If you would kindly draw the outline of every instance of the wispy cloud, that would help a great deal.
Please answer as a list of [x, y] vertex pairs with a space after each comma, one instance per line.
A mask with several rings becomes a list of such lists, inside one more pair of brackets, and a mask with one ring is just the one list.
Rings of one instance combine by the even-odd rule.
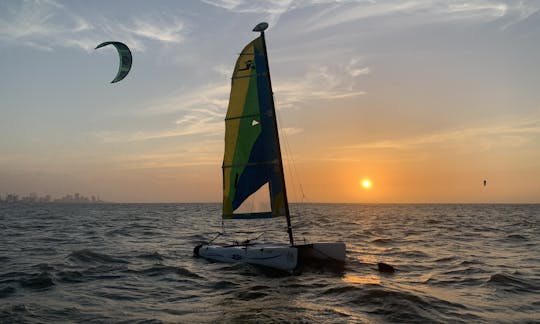
[[96, 137], [100, 138], [102, 142], [109, 143], [136, 142], [184, 136], [200, 134], [203, 136], [210, 136], [219, 134], [223, 134], [224, 127], [222, 118], [216, 118], [215, 113], [205, 114], [205, 110], [195, 110], [190, 112], [175, 122], [175, 126], [168, 126], [163, 129], [150, 131], [121, 132], [119, 131], [103, 131], [95, 133]]
[[311, 66], [305, 74], [297, 78], [290, 78], [287, 81], [278, 83], [275, 87], [276, 99], [279, 108], [289, 108], [314, 101], [342, 99], [356, 97], [367, 93], [357, 89], [360, 78], [369, 75], [370, 71], [369, 67], [362, 66], [361, 59], [357, 58], [352, 58], [346, 63], [337, 63], [332, 65], [320, 66]]
[[288, 136], [293, 135], [301, 133], [304, 131], [302, 128], [281, 128], [280, 131], [281, 134], [290, 135]]
[[65, 35], [69, 33], [75, 34], [84, 32], [93, 29], [93, 26], [87, 21], [81, 17], [71, 14], [63, 5], [51, 0], [43, 1], [30, 1], [4, 2], [0, 6], [0, 42], [17, 43], [45, 50], [52, 50], [53, 46]]
[[262, 1], [240, 0], [201, 0], [205, 3], [231, 11], [241, 13], [252, 13], [265, 15], [268, 23], [272, 25], [276, 24], [282, 14], [288, 11], [294, 2], [293, 0], [274, 0]]
[[183, 124], [173, 128], [169, 128], [161, 130], [151, 131], [122, 132], [118, 131], [106, 131], [96, 132], [95, 136], [105, 143], [121, 143], [145, 141], [191, 135], [201, 134], [207, 136], [223, 133], [223, 126], [221, 122], [214, 121], [209, 118], [203, 119], [192, 118], [192, 122]]
[[150, 153], [142, 153], [117, 156], [114, 158], [114, 162], [118, 169], [153, 169], [174, 168], [192, 166], [212, 165], [219, 166], [221, 162], [223, 151], [223, 140], [205, 140], [205, 141], [194, 143], [184, 143], [177, 151], [171, 152], [166, 151]]
[[425, 134], [420, 136], [390, 140], [384, 140], [347, 146], [338, 147], [337, 149], [350, 151], [371, 149], [380, 150], [409, 150], [431, 148], [434, 146], [443, 147], [453, 147], [460, 146], [469, 147], [473, 146], [476, 151], [485, 151], [495, 147], [522, 147], [539, 140], [534, 137], [540, 135], [540, 119], [536, 119], [518, 120], [490, 126], [486, 126], [457, 129], [434, 133]]
[[[539, 4], [531, 1], [475, 0], [469, 1], [423, 0], [392, 1], [388, 0], [378, 1], [318, 1], [301, 1], [290, 8], [298, 8], [310, 6], [316, 4], [325, 4], [324, 9], [320, 10], [304, 22], [307, 30], [312, 32], [318, 30], [372, 18], [380, 18], [399, 17], [401, 27], [408, 25], [421, 25], [426, 23], [455, 21], [472, 22], [489, 22], [505, 17], [509, 19], [505, 26], [522, 20], [539, 10]], [[380, 25], [390, 21], [380, 20]]]
[[150, 116], [179, 116], [173, 122], [163, 125], [162, 129], [151, 131], [137, 131], [133, 132], [119, 131], [103, 131], [93, 134], [105, 143], [124, 142], [134, 142], [199, 134], [206, 136], [222, 135], [224, 130], [224, 118], [228, 103], [228, 98], [230, 86], [223, 84], [218, 85], [208, 85], [193, 89], [184, 89], [177, 94], [173, 94], [157, 101], [144, 104], [132, 117], [143, 118]]
[[184, 111], [203, 112], [214, 116], [218, 115], [221, 110], [223, 115], [228, 105], [228, 100], [230, 89], [230, 85], [226, 82], [218, 84], [209, 84], [194, 88], [184, 89], [163, 99], [146, 104], [137, 114], [142, 115], [161, 115]]
[[184, 23], [176, 17], [164, 14], [161, 14], [149, 20], [146, 15], [145, 18], [140, 17], [134, 18], [130, 24], [124, 27], [125, 32], [131, 32], [133, 35], [143, 37], [152, 40], [167, 43], [181, 43], [184, 39], [184, 32], [186, 31]]
[[143, 16], [135, 15], [128, 15], [123, 19], [113, 19], [104, 14], [88, 13], [79, 13], [67, 5], [51, 0], [22, 0], [24, 1], [4, 2], [0, 4], [0, 45], [4, 43], [30, 46], [38, 49], [51, 51], [60, 47], [72, 47], [90, 51], [100, 42], [111, 39], [121, 39], [134, 49], [142, 51], [146, 49], [142, 40], [147, 40], [165, 43], [181, 43], [184, 39], [186, 31], [185, 24], [178, 18], [167, 13], [155, 12], [148, 12]]

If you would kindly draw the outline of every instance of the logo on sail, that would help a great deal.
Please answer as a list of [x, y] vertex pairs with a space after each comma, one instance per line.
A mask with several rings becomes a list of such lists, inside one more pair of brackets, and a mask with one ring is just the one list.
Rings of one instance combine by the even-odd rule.
[[244, 68], [239, 68], [238, 71], [246, 71], [251, 69], [255, 69], [255, 65], [253, 61], [252, 60], [248, 60], [242, 63], [246, 64]]

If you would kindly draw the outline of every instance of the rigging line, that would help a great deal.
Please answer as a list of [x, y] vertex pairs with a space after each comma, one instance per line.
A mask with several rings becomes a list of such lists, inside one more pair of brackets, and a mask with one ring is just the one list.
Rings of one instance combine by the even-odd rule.
[[254, 241], [256, 241], [266, 233], [267, 232], [263, 232], [261, 233], [256, 237], [253, 239], [247, 239], [243, 242], [248, 243]]
[[[291, 183], [289, 183], [289, 188], [293, 189], [291, 191], [295, 198], [296, 201], [298, 197], [297, 188], [297, 187], [294, 180], [293, 174], [291, 171], [291, 164], [290, 157], [291, 155], [289, 151], [288, 143], [288, 139], [286, 133], [287, 132], [282, 132], [282, 136], [280, 137], [284, 140], [282, 142], [284, 146], [285, 156], [287, 160], [287, 168], [283, 171], [285, 172], [289, 175], [289, 179], [291, 179]], [[276, 118], [279, 125], [283, 125], [282, 122], [280, 115], [281, 114], [276, 111]]]
[[222, 229], [222, 233], [225, 234], [225, 229], [223, 216], [221, 220]]
[[[297, 173], [293, 172], [295, 163], [292, 154], [289, 143], [288, 136], [285, 131], [283, 134], [285, 150], [287, 152], [287, 156], [288, 166], [287, 170], [293, 181], [292, 182], [293, 187], [295, 196], [297, 201], [300, 196], [298, 192], [300, 184], [300, 178], [299, 178]], [[280, 114], [276, 113], [277, 117], [279, 120], [280, 124], [282, 124]], [[303, 200], [303, 197], [301, 197], [301, 200]]]
[[[285, 150], [287, 153], [287, 159], [293, 170], [291, 172], [291, 168], [289, 168], [289, 173], [291, 174], [292, 178], [296, 178], [298, 183], [297, 185], [299, 187], [301, 195], [301, 201], [302, 203], [308, 200], [303, 189], [302, 182], [297, 169], [295, 160], [291, 150], [286, 132], [283, 132], [283, 136], [285, 144]], [[276, 116], [280, 125], [283, 125], [281, 120], [281, 116], [280, 112], [276, 111]], [[293, 187], [296, 192], [296, 186], [294, 186]], [[294, 181], [293, 184], [294, 185]]]
[[217, 233], [217, 235], [211, 240], [207, 243], [209, 245], [210, 244], [220, 236], [223, 234], [221, 233]]

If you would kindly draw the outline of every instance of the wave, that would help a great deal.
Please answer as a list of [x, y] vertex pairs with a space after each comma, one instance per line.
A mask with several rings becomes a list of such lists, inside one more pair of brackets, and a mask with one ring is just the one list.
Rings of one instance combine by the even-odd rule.
[[254, 285], [256, 286], [246, 287], [240, 290], [235, 290], [234, 295], [235, 299], [241, 300], [245, 300], [247, 301], [262, 298], [274, 293], [274, 291], [267, 286], [263, 285]]
[[[461, 322], [456, 318], [461, 318], [463, 323], [467, 323], [471, 321], [478, 320], [477, 316], [467, 311], [467, 307], [461, 304], [432, 297], [422, 296], [416, 295], [410, 292], [402, 291], [398, 291], [378, 286], [371, 286], [367, 289], [360, 289], [348, 302], [360, 307], [368, 313], [383, 317], [385, 321], [396, 322], [418, 323], [433, 322], [446, 322], [450, 320], [453, 322]], [[460, 315], [458, 316], [449, 318], [445, 315], [449, 313]]]
[[248, 301], [256, 299], [261, 298], [268, 296], [268, 293], [263, 292], [243, 291], [244, 292], [239, 292], [235, 294], [237, 299], [241, 300], [245, 300]]
[[468, 276], [476, 274], [481, 274], [486, 273], [489, 271], [488, 270], [475, 266], [476, 267], [470, 266], [468, 267], [459, 267], [451, 269], [448, 270], [443, 273], [444, 275], [463, 276]]
[[219, 290], [228, 290], [234, 288], [238, 286], [238, 284], [230, 281], [218, 281], [214, 283], [213, 282], [212, 289]]
[[481, 261], [477, 259], [473, 259], [475, 260], [465, 260], [460, 263], [459, 266], [485, 266], [486, 264], [486, 263]]
[[371, 240], [371, 243], [382, 245], [390, 244], [393, 243], [393, 239], [389, 238], [378, 238]]
[[516, 293], [525, 292], [538, 292], [540, 289], [540, 284], [531, 280], [527, 281], [516, 277], [506, 273], [498, 273], [493, 275], [487, 280], [487, 284], [496, 288], [501, 289], [507, 292], [512, 292]]
[[480, 286], [484, 282], [483, 278], [460, 277], [452, 277], [454, 278], [444, 279], [430, 278], [421, 283], [431, 285], [433, 286], [448, 287], [471, 286]]
[[3, 305], [0, 309], [0, 322], [16, 323], [20, 323], [29, 322], [26, 318], [27, 316], [31, 316], [32, 314], [24, 304], [19, 304], [11, 305]]
[[69, 254], [68, 259], [73, 260], [77, 262], [90, 263], [101, 263], [105, 264], [110, 263], [129, 263], [128, 261], [110, 256], [105, 254], [92, 251], [88, 249], [84, 249], [76, 251]]
[[414, 258], [418, 258], [422, 259], [425, 258], [429, 258], [430, 256], [424, 252], [416, 250], [405, 251], [399, 250], [397, 250], [386, 254], [392, 256], [401, 257]]
[[15, 293], [16, 289], [10, 286], [5, 286], [7, 287], [0, 288], [0, 298], [5, 298]]
[[50, 273], [45, 271], [37, 274], [33, 274], [24, 278], [19, 278], [19, 282], [22, 287], [33, 289], [45, 289], [54, 286], [55, 284], [52, 277]]
[[125, 278], [125, 272], [129, 272], [127, 266], [123, 264], [117, 265], [119, 264], [113, 264], [111, 265], [101, 265], [90, 267], [81, 271], [82, 276], [82, 280], [107, 280], [114, 279]]
[[88, 278], [84, 276], [84, 274], [78, 271], [60, 271], [56, 273], [57, 280], [61, 282], [70, 283], [78, 283], [86, 281]]
[[359, 288], [357, 286], [347, 285], [348, 286], [333, 287], [326, 290], [321, 293], [324, 294], [334, 294], [339, 295], [346, 294], [346, 293], [355, 291]]
[[467, 323], [473, 321], [478, 321], [480, 318], [471, 311], [463, 304], [418, 294], [408, 290], [398, 290], [386, 287], [380, 284], [363, 284], [361, 285], [343, 285], [331, 287], [321, 292], [324, 295], [332, 295], [339, 299], [341, 303], [350, 304], [360, 308], [361, 312], [370, 314], [376, 316], [374, 322], [401, 322], [414, 323], [437, 322], [456, 322]]
[[454, 261], [457, 261], [457, 257], [453, 256], [449, 256], [451, 257], [444, 257], [434, 260], [434, 262], [439, 263], [450, 263]]
[[164, 259], [164, 258], [160, 253], [156, 252], [151, 252], [153, 253], [146, 253], [138, 255], [137, 258], [139, 258], [149, 260], [163, 261]]
[[148, 268], [140, 270], [132, 270], [133, 272], [150, 276], [161, 276], [169, 274], [174, 274], [178, 275], [182, 277], [197, 278], [202, 278], [201, 276], [186, 269], [181, 267], [170, 266], [162, 265], [158, 264]]
[[523, 241], [527, 241], [529, 239], [526, 236], [518, 234], [511, 234], [506, 237], [507, 240], [514, 241], [519, 241], [519, 242]]
[[109, 237], [120, 236], [126, 236], [130, 237], [133, 235], [125, 228], [117, 228], [119, 229], [114, 229], [105, 233], [105, 236]]

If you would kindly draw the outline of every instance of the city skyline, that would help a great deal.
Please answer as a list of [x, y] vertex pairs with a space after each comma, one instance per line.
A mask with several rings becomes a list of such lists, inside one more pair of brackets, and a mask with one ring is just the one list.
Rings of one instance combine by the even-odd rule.
[[52, 196], [47, 194], [43, 195], [39, 195], [36, 193], [22, 194], [8, 193], [4, 194], [0, 193], [0, 203], [20, 203], [18, 202], [27, 203], [104, 203], [105, 201], [101, 200], [100, 195], [92, 195], [88, 197], [79, 193], [67, 194], [60, 196], [56, 198]]
[[[400, 1], [310, 0], [268, 1], [224, 0], [132, 2], [36, 1], [7, 1], [0, 4], [0, 48], [2, 52], [0, 86], [0, 192], [35, 193], [61, 196], [67, 192], [96, 193], [114, 202], [220, 202], [222, 197], [221, 169], [224, 141], [224, 119], [229, 97], [231, 73], [239, 51], [257, 35], [250, 30], [262, 20], [270, 23], [266, 36], [290, 202], [399, 203], [540, 203], [540, 90], [540, 44], [540, 1], [473, 0], [468, 2], [413, 0]], [[106, 41], [121, 41], [131, 48], [134, 66], [125, 79], [110, 85], [118, 67], [118, 56], [112, 45], [95, 51], [95, 46]]]

